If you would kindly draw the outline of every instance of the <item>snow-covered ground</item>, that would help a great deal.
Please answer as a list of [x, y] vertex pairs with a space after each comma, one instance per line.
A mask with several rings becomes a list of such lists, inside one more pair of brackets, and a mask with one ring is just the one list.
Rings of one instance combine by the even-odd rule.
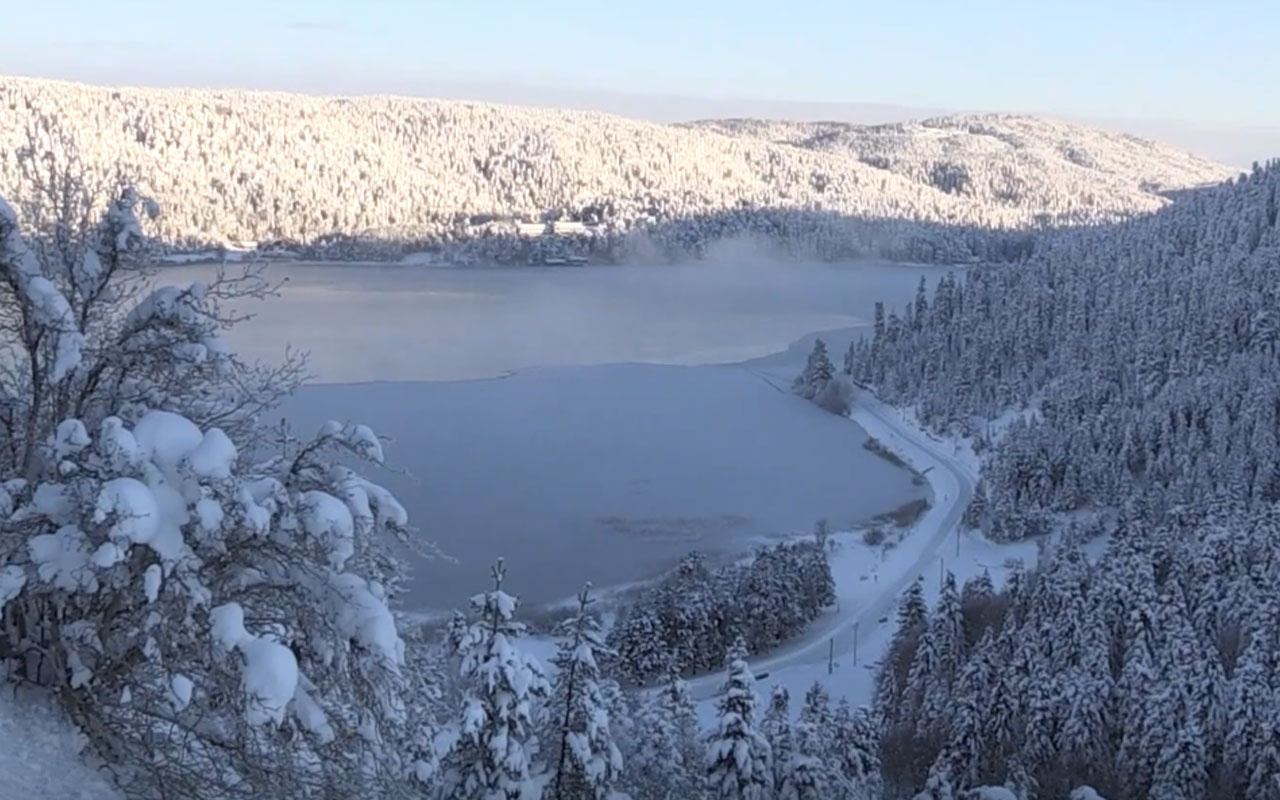
[[48, 697], [41, 693], [0, 685], [0, 797], [4, 800], [117, 800], [121, 796], [114, 790], [106, 773], [100, 771], [83, 752], [86, 743], [82, 734], [62, 718]]

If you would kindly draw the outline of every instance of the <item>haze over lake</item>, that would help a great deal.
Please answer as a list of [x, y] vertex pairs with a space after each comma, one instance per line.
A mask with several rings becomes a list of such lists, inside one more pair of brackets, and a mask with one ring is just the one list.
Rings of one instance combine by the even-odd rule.
[[[388, 461], [395, 469], [370, 475], [395, 490], [421, 532], [458, 561], [418, 563], [406, 603], [415, 608], [452, 607], [483, 587], [489, 562], [500, 554], [510, 561], [512, 589], [532, 603], [568, 596], [585, 579], [605, 586], [650, 577], [694, 548], [725, 555], [772, 536], [808, 529], [822, 516], [838, 525], [868, 518], [925, 494], [909, 475], [866, 451], [862, 429], [777, 390], [802, 363], [814, 331], [833, 331], [832, 359], [839, 364], [852, 329], [868, 324], [878, 298], [897, 309], [911, 298], [922, 274], [933, 284], [946, 270], [878, 264], [852, 265], [714, 263], [673, 266], [445, 270], [411, 266], [337, 265], [272, 265], [268, 274], [286, 282], [267, 313], [231, 331], [231, 342], [244, 357], [278, 360], [287, 343], [308, 350], [317, 383], [304, 389], [283, 409], [304, 434], [328, 418], [364, 421], [389, 438]], [[161, 278], [172, 283], [208, 278], [214, 267], [169, 267]]]

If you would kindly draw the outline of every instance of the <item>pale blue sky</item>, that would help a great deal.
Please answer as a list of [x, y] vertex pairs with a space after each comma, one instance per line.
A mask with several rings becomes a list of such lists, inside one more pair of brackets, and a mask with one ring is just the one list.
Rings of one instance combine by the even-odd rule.
[[950, 0], [813, 0], [807, 3], [754, 0], [553, 1], [271, 0], [12, 0], [2, 15], [9, 35], [0, 51], [0, 72], [111, 83], [251, 87], [310, 91], [485, 95], [506, 86], [506, 99], [519, 99], [520, 87], [826, 102], [875, 102], [943, 109], [1029, 111], [1094, 117], [1177, 119], [1216, 125], [1280, 125], [1280, 3], [1275, 0]]

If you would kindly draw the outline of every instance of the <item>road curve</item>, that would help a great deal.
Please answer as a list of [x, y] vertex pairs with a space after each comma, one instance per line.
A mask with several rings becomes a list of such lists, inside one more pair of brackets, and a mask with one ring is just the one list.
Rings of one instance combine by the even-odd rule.
[[[923, 473], [932, 490], [933, 504], [916, 523], [916, 530], [902, 546], [920, 546], [919, 555], [911, 565], [888, 580], [868, 604], [840, 610], [837, 614], [824, 617], [799, 639], [749, 661], [752, 671], [756, 674], [802, 664], [823, 663], [829, 656], [830, 640], [834, 640], [834, 653], [838, 657], [854, 651], [855, 641], [865, 655], [879, 657], [866, 649], [869, 640], [875, 636], [880, 618], [892, 614], [902, 593], [916, 577], [934, 567], [943, 544], [955, 533], [974, 490], [977, 478], [954, 455], [953, 447], [901, 422], [897, 414], [868, 390], [860, 389], [856, 392], [851, 420], [865, 422], [864, 427], [887, 428], [890, 434], [873, 433], [885, 446]], [[693, 698], [700, 701], [716, 695], [723, 681], [722, 674], [713, 673], [688, 681]], [[915, 538], [922, 535], [928, 538], [921, 545]]]

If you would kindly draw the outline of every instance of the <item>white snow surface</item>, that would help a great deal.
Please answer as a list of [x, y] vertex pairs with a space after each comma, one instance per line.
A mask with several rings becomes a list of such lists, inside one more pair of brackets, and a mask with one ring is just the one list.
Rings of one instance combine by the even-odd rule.
[[274, 722], [278, 724], [282, 722], [289, 703], [294, 697], [298, 687], [299, 673], [296, 658], [287, 646], [263, 637], [248, 636], [239, 643], [239, 648], [246, 658], [246, 664], [242, 679], [245, 693], [249, 701], [247, 720], [252, 726]]
[[183, 710], [190, 704], [194, 686], [193, 682], [185, 675], [178, 674], [171, 677], [170, 686], [175, 709], [179, 711]]
[[27, 544], [32, 561], [36, 564], [38, 579], [68, 591], [84, 590], [96, 592], [98, 583], [89, 564], [88, 542], [81, 530], [73, 525], [64, 525], [53, 534], [43, 534], [32, 537]]
[[303, 494], [300, 505], [300, 519], [307, 534], [319, 540], [329, 548], [330, 566], [337, 571], [341, 571], [346, 562], [354, 553], [354, 522], [350, 509], [339, 499], [325, 492], [312, 490]]
[[345, 636], [363, 647], [381, 655], [389, 665], [395, 668], [404, 663], [404, 644], [398, 634], [394, 617], [383, 600], [376, 595], [373, 587], [362, 577], [348, 572], [331, 576], [330, 581], [336, 595], [334, 608], [336, 623]]
[[227, 649], [233, 649], [250, 637], [244, 625], [244, 610], [238, 603], [231, 602], [216, 607], [210, 610], [211, 634], [215, 642]]
[[149, 544], [155, 536], [158, 528], [159, 514], [156, 498], [150, 488], [134, 478], [124, 477], [110, 480], [102, 486], [97, 499], [93, 520], [99, 524], [109, 519], [114, 520], [110, 533], [113, 540], [123, 539], [139, 544]]
[[301, 725], [306, 729], [316, 735], [321, 745], [332, 741], [337, 736], [323, 710], [314, 700], [304, 686], [306, 682], [300, 678], [293, 700], [293, 709]]
[[0, 610], [3, 610], [4, 605], [10, 600], [18, 596], [26, 582], [25, 572], [19, 567], [15, 565], [8, 565], [0, 569]]
[[115, 471], [123, 471], [140, 463], [144, 457], [142, 449], [132, 431], [128, 429], [119, 417], [112, 416], [104, 419], [100, 426], [95, 446], [98, 453], [106, 460], [109, 467]]
[[201, 442], [186, 454], [186, 460], [193, 473], [199, 477], [216, 480], [224, 480], [230, 477], [237, 455], [235, 446], [222, 430], [214, 427], [204, 432]]
[[202, 444], [205, 436], [195, 424], [181, 415], [164, 411], [150, 411], [144, 415], [133, 428], [132, 434], [144, 454], [163, 469], [174, 469], [186, 457]]
[[[241, 680], [247, 703], [247, 721], [254, 726], [271, 722], [280, 723], [297, 692], [301, 678], [296, 658], [290, 648], [266, 636], [256, 636], [245, 628], [243, 607], [233, 601], [210, 610], [211, 638], [225, 650], [238, 650], [246, 660]], [[314, 714], [319, 708], [304, 709], [315, 720]]]
[[107, 773], [87, 755], [85, 738], [70, 722], [65, 721], [50, 697], [34, 691], [4, 686], [0, 688], [0, 798], [7, 800], [122, 800], [122, 796], [113, 787]]
[[163, 571], [160, 565], [153, 564], [148, 566], [144, 574], [144, 592], [148, 602], [154, 602], [158, 598], [162, 583], [163, 577]]

